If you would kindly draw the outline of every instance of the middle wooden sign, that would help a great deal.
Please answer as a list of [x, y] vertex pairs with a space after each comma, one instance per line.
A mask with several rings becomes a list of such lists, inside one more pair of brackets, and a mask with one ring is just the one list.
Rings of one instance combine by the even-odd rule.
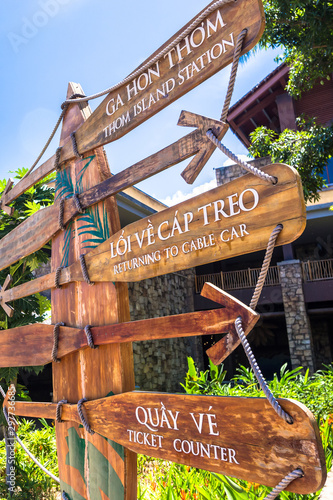
[[[287, 244], [294, 240], [303, 232], [306, 222], [305, 206], [300, 178], [295, 169], [286, 165], [274, 164], [264, 169], [266, 173], [279, 178], [276, 185], [249, 174], [175, 206], [131, 224], [91, 251], [85, 258], [91, 281], [120, 281], [127, 282], [136, 281], [256, 251], [265, 249], [272, 231], [278, 224], [283, 224], [283, 229], [278, 239], [278, 245]], [[81, 263], [77, 262], [62, 271], [62, 276], [66, 280], [82, 280]]]

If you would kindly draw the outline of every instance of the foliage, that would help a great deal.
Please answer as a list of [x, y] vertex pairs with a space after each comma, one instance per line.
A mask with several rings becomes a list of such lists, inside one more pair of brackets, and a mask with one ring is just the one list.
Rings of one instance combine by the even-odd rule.
[[[48, 177], [39, 182], [17, 198], [12, 205], [14, 209], [13, 215], [10, 216], [3, 211], [0, 216], [0, 239], [7, 235], [24, 220], [32, 214], [38, 209], [45, 207], [53, 203], [54, 197], [54, 189], [47, 186], [48, 181], [51, 180], [51, 176]], [[10, 319], [0, 307], [0, 330], [8, 329], [43, 321], [50, 308], [50, 303], [47, 298], [38, 294], [37, 294], [17, 300], [12, 304], [15, 311], [13, 317]], [[48, 261], [50, 254], [50, 246], [47, 245], [33, 254], [22, 259], [8, 268], [0, 271], [0, 283], [2, 285], [9, 273], [13, 279], [13, 287], [31, 281], [34, 277], [33, 273], [42, 264]], [[0, 368], [0, 381], [5, 391], [12, 381], [16, 380], [19, 368]], [[20, 180], [28, 169], [18, 169], [15, 173], [15, 179]], [[29, 367], [27, 371], [33, 371], [37, 373], [41, 371], [42, 367]], [[0, 196], [6, 185], [6, 179], [0, 182]], [[19, 395], [24, 398], [24, 391], [19, 387]]]
[[[138, 457], [139, 470], [138, 498], [142, 499], [181, 500], [249, 500], [263, 499], [271, 489], [258, 484], [232, 478], [185, 466], [141, 456]], [[321, 435], [326, 458], [327, 471], [332, 468], [333, 444], [333, 365], [325, 366], [325, 369], [310, 376], [308, 370], [304, 373], [301, 367], [290, 371], [285, 364], [269, 384], [272, 391], [276, 397], [286, 397], [303, 402], [316, 416]], [[237, 370], [236, 376], [228, 383], [224, 382], [225, 374], [222, 364], [219, 368], [211, 363], [209, 369], [205, 371], [198, 371], [192, 358], [188, 358], [188, 372], [185, 379], [185, 384], [181, 384], [188, 394], [209, 394], [221, 396], [231, 396], [262, 397], [263, 395], [252, 371], [241, 365]], [[294, 494], [289, 492], [282, 492], [280, 496], [281, 500], [317, 500], [320, 492], [307, 495]]]
[[283, 47], [283, 60], [292, 68], [289, 75], [288, 92], [295, 97], [299, 97], [303, 91], [310, 90], [319, 78], [322, 82], [329, 78], [333, 71], [333, 0], [264, 0], [264, 7], [266, 18], [266, 28], [260, 42], [260, 47]]
[[[15, 477], [16, 491], [11, 497], [7, 497], [7, 489], [5, 484], [6, 464], [6, 453], [4, 440], [0, 444], [0, 500], [4, 500], [8, 498], [24, 500], [56, 500], [56, 494], [57, 484], [48, 476], [29, 458], [21, 447], [16, 442], [15, 447]], [[54, 426], [49, 426], [44, 419], [40, 419], [40, 424], [38, 429], [33, 421], [22, 419], [17, 432], [20, 438], [29, 450], [42, 464], [46, 468], [55, 475], [58, 476], [58, 470], [55, 431]]]
[[296, 131], [286, 129], [279, 135], [263, 126], [258, 128], [250, 134], [251, 140], [251, 145], [249, 149], [250, 154], [255, 157], [271, 156], [273, 162], [287, 163], [297, 169], [301, 177], [303, 185], [305, 201], [319, 200], [318, 190], [322, 189], [324, 182], [322, 175], [325, 167], [329, 158], [333, 156], [333, 125], [326, 127], [319, 125], [313, 120], [307, 120], [301, 117], [296, 121], [299, 127]]

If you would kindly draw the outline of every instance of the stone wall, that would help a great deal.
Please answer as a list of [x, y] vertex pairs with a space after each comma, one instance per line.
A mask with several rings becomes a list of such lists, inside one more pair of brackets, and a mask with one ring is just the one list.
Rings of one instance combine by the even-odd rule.
[[[225, 184], [242, 176], [248, 172], [245, 169], [236, 164], [219, 168], [215, 170], [216, 175], [217, 185]], [[261, 168], [271, 163], [270, 157], [265, 157], [264, 158], [260, 158], [253, 160], [247, 162], [257, 168]]]
[[[191, 356], [196, 360], [201, 370], [203, 361], [201, 337], [184, 338], [148, 341], [133, 343], [135, 378], [136, 385], [141, 390], [150, 390], [173, 392], [181, 392], [180, 382], [183, 382], [187, 369], [187, 356]], [[137, 320], [190, 312], [194, 310], [193, 298], [195, 270], [188, 270], [128, 284], [131, 320]]]
[[310, 322], [306, 310], [302, 282], [302, 270], [300, 261], [296, 260], [279, 262], [280, 277], [284, 307], [287, 330], [292, 367], [295, 368], [302, 365], [305, 369], [309, 368], [310, 372], [314, 372], [315, 366], [313, 351], [313, 343]]

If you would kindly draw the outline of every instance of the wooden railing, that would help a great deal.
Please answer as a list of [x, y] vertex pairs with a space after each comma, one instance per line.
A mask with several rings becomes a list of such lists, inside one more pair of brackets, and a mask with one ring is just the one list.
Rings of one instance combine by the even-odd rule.
[[[255, 288], [261, 269], [262, 268], [256, 268], [252, 269], [248, 268], [249, 269], [203, 275], [197, 275], [195, 279], [196, 289], [196, 293], [200, 293], [205, 282], [208, 281], [225, 290], [231, 290], [247, 288]], [[265, 282], [265, 286], [269, 286], [278, 285], [280, 282], [279, 271], [277, 265], [269, 268]]]
[[303, 262], [302, 265], [303, 273], [303, 277], [304, 281], [318, 281], [322, 280], [333, 279], [333, 259], [328, 259], [324, 260], [316, 261], [311, 261]]
[[[255, 288], [260, 272], [261, 268], [249, 269], [203, 275], [197, 275], [195, 279], [196, 293], [200, 293], [205, 282], [208, 281], [225, 290], [232, 290], [250, 288]], [[326, 260], [302, 262], [303, 280], [307, 282], [324, 280], [333, 279], [333, 259], [326, 259]], [[265, 282], [265, 286], [280, 285], [280, 279], [278, 266], [273, 266], [269, 268]]]

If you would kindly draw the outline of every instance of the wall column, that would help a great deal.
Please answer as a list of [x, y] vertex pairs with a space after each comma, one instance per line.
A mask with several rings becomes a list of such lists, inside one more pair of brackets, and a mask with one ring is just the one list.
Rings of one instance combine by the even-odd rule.
[[291, 360], [292, 368], [301, 366], [313, 373], [315, 369], [312, 335], [310, 324], [305, 305], [302, 282], [302, 270], [300, 260], [290, 260], [278, 263], [279, 269], [287, 330]]

